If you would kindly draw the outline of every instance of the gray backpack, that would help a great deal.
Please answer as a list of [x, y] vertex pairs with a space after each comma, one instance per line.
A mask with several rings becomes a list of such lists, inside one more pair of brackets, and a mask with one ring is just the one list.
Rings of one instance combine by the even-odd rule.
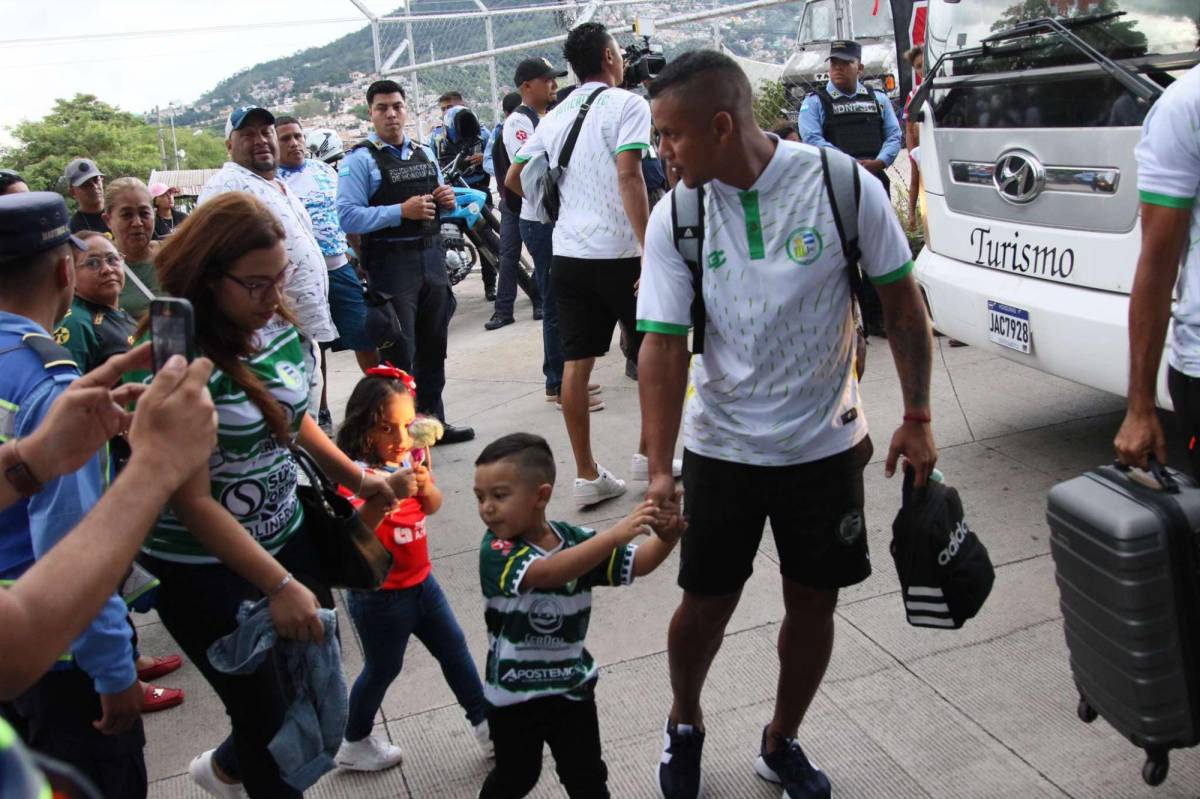
[[[858, 211], [861, 189], [857, 161], [835, 149], [819, 148], [826, 192], [832, 209], [836, 227], [846, 260], [846, 267], [852, 295], [858, 307], [862, 306], [864, 286], [859, 261]], [[692, 353], [698, 355], [703, 353], [706, 324], [706, 314], [702, 291], [703, 274], [704, 210], [704, 186], [692, 189], [679, 182], [671, 193], [673, 234], [674, 244], [692, 273], [694, 296], [691, 312], [693, 330]], [[860, 331], [857, 350], [860, 373], [865, 364], [865, 340]]]

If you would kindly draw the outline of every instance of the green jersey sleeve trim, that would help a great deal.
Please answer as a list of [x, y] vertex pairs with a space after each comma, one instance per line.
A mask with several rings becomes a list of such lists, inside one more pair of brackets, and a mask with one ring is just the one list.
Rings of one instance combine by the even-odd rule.
[[1146, 191], [1139, 191], [1139, 197], [1142, 202], [1153, 205], [1171, 208], [1182, 209], [1188, 209], [1192, 208], [1195, 202], [1195, 198], [1185, 198]]
[[636, 150], [648, 150], [651, 146], [647, 143], [629, 143], [618, 147], [615, 151], [616, 154], [627, 151]]
[[522, 164], [526, 163], [532, 159], [527, 156], [518, 155], [513, 159], [513, 163]]
[[686, 336], [690, 329], [688, 325], [683, 325], [660, 322], [649, 320], [638, 320], [636, 327], [638, 332], [645, 332], [672, 335]]
[[913, 269], [914, 265], [913, 261], [909, 260], [903, 265], [895, 270], [880, 276], [869, 276], [870, 282], [874, 285], [886, 285], [900, 280], [909, 275]]

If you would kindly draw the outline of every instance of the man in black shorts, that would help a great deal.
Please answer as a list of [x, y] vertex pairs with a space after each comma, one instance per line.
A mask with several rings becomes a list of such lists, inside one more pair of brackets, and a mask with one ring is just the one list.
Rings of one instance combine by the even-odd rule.
[[[561, 396], [563, 413], [578, 470], [572, 493], [577, 506], [585, 507], [623, 494], [626, 483], [596, 462], [591, 449], [589, 380], [595, 359], [608, 353], [618, 321], [628, 331], [634, 331], [636, 310], [635, 289], [640, 273], [640, 251], [650, 210], [641, 164], [643, 152], [650, 148], [651, 122], [647, 100], [619, 87], [625, 71], [621, 51], [612, 36], [598, 23], [583, 23], [569, 32], [563, 54], [582, 84], [545, 116], [516, 156], [506, 180], [507, 187], [520, 194], [520, 175], [525, 163], [545, 153], [556, 164], [583, 103], [591, 102], [560, 184], [561, 209], [553, 234], [552, 288], [557, 300], [564, 366]], [[648, 464], [642, 439], [631, 463], [631, 479], [648, 479]], [[634, 333], [630, 345], [635, 358], [640, 336]]]
[[[668, 647], [673, 698], [659, 770], [659, 786], [664, 799], [695, 799], [702, 794], [700, 758], [704, 735], [700, 693], [752, 565], [769, 519], [778, 553], [785, 612], [779, 635], [780, 672], [774, 714], [764, 727], [754, 768], [759, 777], [782, 785], [785, 799], [829, 799], [830, 780], [808, 759], [795, 737], [831, 657], [838, 589], [860, 582], [870, 574], [863, 496], [863, 470], [873, 453], [854, 367], [854, 330], [848, 268], [825, 190], [821, 151], [761, 132], [754, 121], [749, 81], [731, 58], [712, 51], [694, 51], [671, 62], [649, 90], [661, 151], [678, 182], [649, 218], [638, 306], [638, 328], [645, 333], [639, 364], [642, 413], [649, 446], [651, 498], [666, 506], [673, 502], [672, 460], [688, 379], [687, 332], [695, 320], [693, 275], [673, 240], [672, 206], [703, 185], [702, 299], [706, 322], [690, 372], [694, 396], [685, 404], [683, 480], [688, 529], [683, 538], [679, 582], [685, 593], [670, 625]], [[932, 345], [929, 322], [912, 270], [911, 253], [882, 186], [843, 154], [831, 153], [851, 181], [857, 169], [862, 183], [857, 219], [863, 271], [880, 292], [904, 401], [903, 422], [892, 437], [884, 473], [891, 475], [903, 454], [923, 485], [937, 458], [930, 422], [929, 392]]]

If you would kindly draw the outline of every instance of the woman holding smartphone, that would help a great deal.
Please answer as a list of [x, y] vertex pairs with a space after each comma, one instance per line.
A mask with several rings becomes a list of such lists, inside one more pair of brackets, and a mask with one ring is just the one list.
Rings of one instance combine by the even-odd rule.
[[321, 641], [324, 631], [316, 610], [334, 605], [296, 496], [297, 467], [288, 450], [293, 441], [307, 450], [335, 482], [362, 485], [368, 495], [391, 494], [384, 480], [363, 471], [335, 447], [305, 412], [309, 388], [300, 339], [280, 292], [288, 263], [282, 225], [262, 203], [245, 193], [227, 193], [198, 208], [163, 245], [155, 261], [163, 292], [189, 301], [194, 309], [195, 351], [211, 359], [216, 367], [207, 385], [219, 412], [218, 443], [207, 468], [198, 472], [176, 492], [143, 548], [143, 562], [162, 582], [157, 607], [163, 623], [219, 695], [231, 720], [232, 734], [219, 748], [199, 755], [189, 768], [194, 779], [213, 796], [237, 795], [230, 773], [239, 775], [249, 796], [276, 799], [302, 795], [284, 782], [267, 747], [285, 717], [286, 697], [279, 678], [284, 671], [273, 655], [253, 675], [231, 676], [213, 670], [206, 653], [210, 644], [237, 628], [235, 614], [242, 601], [269, 597], [270, 615], [281, 638]]

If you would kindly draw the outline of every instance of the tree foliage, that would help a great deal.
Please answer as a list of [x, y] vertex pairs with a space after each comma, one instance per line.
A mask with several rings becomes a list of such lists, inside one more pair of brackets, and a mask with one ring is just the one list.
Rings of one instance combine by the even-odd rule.
[[[66, 164], [77, 156], [91, 158], [110, 179], [130, 175], [146, 180], [151, 170], [163, 167], [157, 128], [139, 117], [108, 104], [89, 94], [78, 94], [70, 99], [57, 99], [51, 112], [39, 121], [21, 121], [10, 131], [18, 145], [0, 150], [0, 165], [20, 171], [33, 189], [56, 189]], [[190, 128], [177, 128], [178, 147], [186, 153], [180, 160], [180, 169], [198, 169], [219, 166], [226, 159], [224, 142], [208, 131], [193, 132]], [[170, 130], [164, 130], [164, 138], [169, 166], [174, 167]]]
[[786, 91], [781, 83], [777, 81], [764, 81], [757, 88], [754, 94], [753, 105], [756, 121], [760, 127], [766, 130], [773, 128], [786, 118], [786, 113], [789, 107]]

